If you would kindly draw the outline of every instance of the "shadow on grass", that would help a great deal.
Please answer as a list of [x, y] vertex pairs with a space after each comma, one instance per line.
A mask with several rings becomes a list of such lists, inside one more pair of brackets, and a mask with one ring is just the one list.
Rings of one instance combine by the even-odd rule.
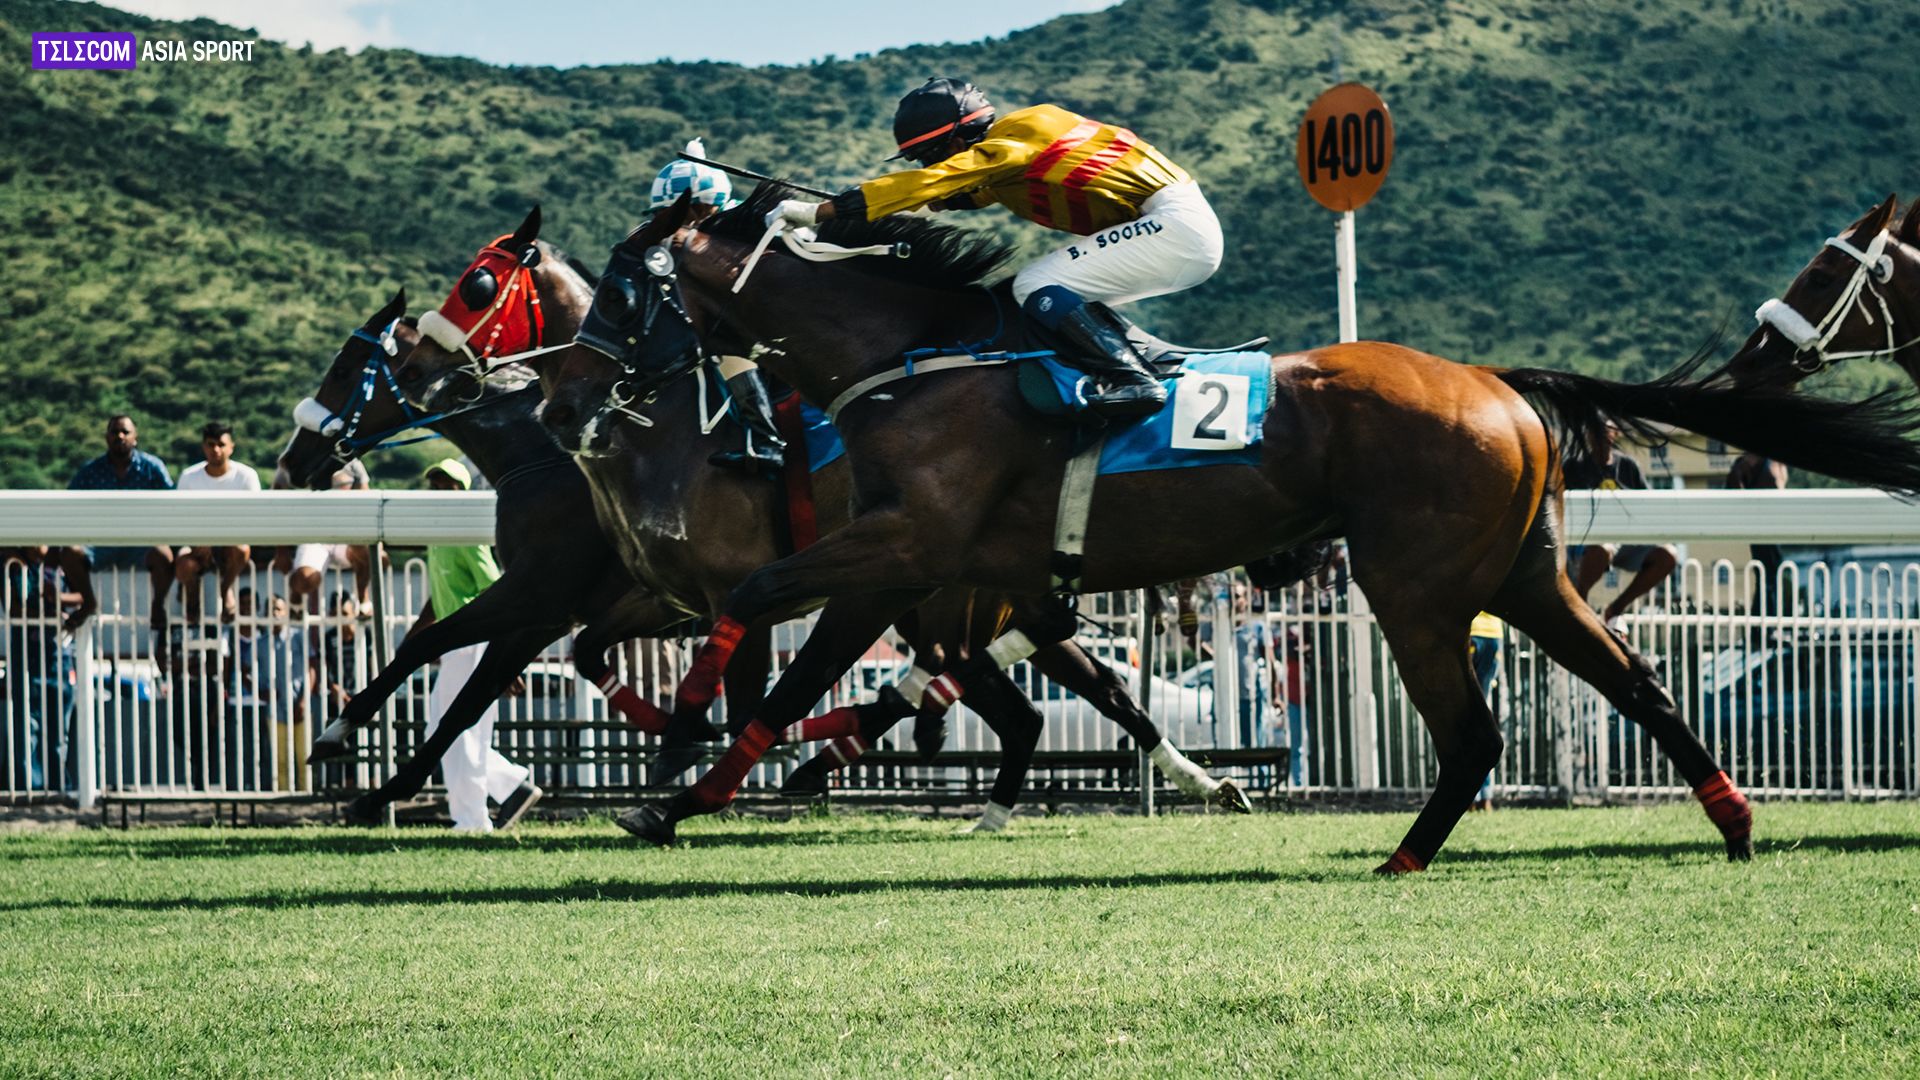
[[310, 909], [585, 901], [648, 901], [770, 896], [831, 898], [881, 893], [949, 892], [1014, 892], [1075, 889], [1132, 889], [1192, 885], [1254, 885], [1371, 880], [1366, 872], [1340, 873], [1245, 870], [1142, 873], [1118, 875], [1051, 875], [1022, 878], [973, 878], [951, 877], [814, 881], [781, 879], [751, 882], [690, 880], [672, 881], [599, 881], [583, 879], [549, 887], [433, 888], [274, 891], [231, 896], [188, 896], [157, 898], [58, 898], [0, 903], [0, 912], [77, 910], [170, 912], [174, 911]]
[[[535, 832], [478, 837], [453, 833], [444, 825], [383, 830], [298, 831], [274, 836], [253, 836], [240, 832], [194, 836], [155, 837], [126, 832], [115, 838], [60, 839], [48, 844], [0, 846], [0, 862], [86, 858], [186, 859], [326, 855], [370, 855], [443, 850], [449, 852], [572, 852], [650, 850], [650, 845], [619, 831], [553, 835]], [[942, 830], [908, 826], [849, 827], [842, 821], [811, 823], [774, 823], [750, 832], [683, 832], [681, 845], [695, 849], [824, 846], [959, 842]], [[1052, 834], [1013, 831], [990, 838], [992, 843], [1041, 839]]]
[[[1606, 858], [1637, 859], [1689, 859], [1704, 855], [1723, 857], [1725, 848], [1717, 837], [1708, 835], [1695, 841], [1602, 843], [1518, 848], [1510, 850], [1480, 849], [1443, 849], [1435, 863], [1489, 863]], [[1756, 857], [1798, 850], [1838, 853], [1868, 853], [1920, 849], [1920, 836], [1877, 833], [1756, 840]], [[1334, 853], [1336, 858], [1380, 858], [1379, 850], [1353, 849]]]

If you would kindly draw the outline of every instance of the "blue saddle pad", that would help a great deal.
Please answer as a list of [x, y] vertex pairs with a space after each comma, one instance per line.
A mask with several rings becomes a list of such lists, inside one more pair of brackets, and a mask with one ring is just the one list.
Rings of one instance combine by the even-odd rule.
[[836, 429], [829, 420], [825, 411], [803, 401], [800, 406], [800, 413], [803, 423], [809, 472], [816, 472], [845, 455], [845, 447]]
[[[1192, 356], [1181, 366], [1182, 377], [1161, 380], [1170, 392], [1167, 403], [1154, 415], [1108, 428], [1098, 470], [1101, 475], [1218, 465], [1258, 465], [1264, 417], [1270, 403], [1271, 357], [1263, 351]], [[1056, 360], [1035, 360], [1047, 370], [1064, 406], [1072, 410], [1086, 409], [1082, 394], [1087, 375]]]

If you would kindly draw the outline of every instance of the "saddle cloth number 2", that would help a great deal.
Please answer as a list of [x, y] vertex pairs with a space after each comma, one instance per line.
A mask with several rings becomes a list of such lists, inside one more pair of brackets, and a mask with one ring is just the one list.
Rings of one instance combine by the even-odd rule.
[[1245, 375], [1189, 372], [1175, 383], [1171, 444], [1174, 449], [1213, 451], [1238, 450], [1247, 446], [1247, 414], [1251, 380]]

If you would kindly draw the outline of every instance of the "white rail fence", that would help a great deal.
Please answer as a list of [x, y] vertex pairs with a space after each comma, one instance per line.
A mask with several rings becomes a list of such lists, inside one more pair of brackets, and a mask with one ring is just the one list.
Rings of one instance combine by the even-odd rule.
[[[223, 626], [208, 574], [201, 622], [185, 624], [176, 595], [164, 651], [148, 627], [149, 587], [144, 570], [97, 572], [101, 613], [72, 637], [60, 633], [59, 579], [15, 554], [0, 581], [4, 659], [0, 672], [0, 801], [71, 800], [88, 807], [103, 796], [224, 800], [315, 797], [376, 784], [421, 738], [431, 670], [417, 673], [395, 699], [392, 743], [368, 732], [364, 761], [310, 768], [304, 758], [312, 736], [379, 663], [375, 639], [399, 640], [427, 595], [421, 562], [397, 555], [372, 595], [382, 611], [354, 611], [351, 575], [331, 574], [313, 614], [285, 609], [286, 579], [258, 565], [241, 578], [252, 608]], [[1855, 798], [1920, 796], [1920, 564], [1789, 561], [1769, 580], [1758, 563], [1691, 560], [1625, 619], [1631, 641], [1658, 666], [1689, 722], [1744, 787], [1768, 797]], [[1226, 768], [1256, 789], [1304, 796], [1421, 792], [1435, 779], [1435, 758], [1362, 595], [1335, 580], [1232, 601], [1232, 577], [1221, 575], [1200, 584], [1200, 633], [1183, 634], [1169, 609], [1150, 618], [1141, 592], [1082, 598], [1083, 645], [1133, 679], [1157, 726], [1189, 752], [1286, 746], [1292, 759], [1243, 754]], [[278, 493], [258, 495], [0, 492], [0, 546], [252, 542], [262, 548], [299, 541], [418, 543], [485, 542], [493, 513], [488, 493]], [[1649, 738], [1512, 630], [1504, 631], [1491, 697], [1508, 743], [1491, 788], [1496, 798], [1646, 798], [1686, 793]], [[1574, 540], [1739, 540], [1830, 545], [1920, 540], [1920, 510], [1871, 492], [1612, 493], [1569, 503]], [[525, 693], [503, 699], [497, 742], [507, 755], [529, 763], [542, 784], [577, 796], [625, 799], [645, 787], [652, 743], [612, 719], [599, 693], [573, 674], [563, 641], [528, 669]], [[1028, 798], [1141, 797], [1123, 734], [1088, 705], [1021, 666], [1014, 674], [1048, 720]], [[843, 791], [905, 801], [979, 798], [998, 739], [964, 707], [951, 720], [947, 749], [971, 764], [921, 766], [896, 753], [846, 775]], [[630, 685], [664, 703], [689, 655], [691, 641], [623, 645], [616, 661]], [[827, 704], [863, 699], [904, 671], [906, 658], [882, 646], [855, 667]], [[1273, 646], [1273, 668], [1249, 668], [1224, 647], [1217, 688], [1208, 645], [1258, 636], [1260, 623]], [[796, 747], [756, 771], [751, 785], [773, 787], [808, 751]], [[799, 625], [778, 635], [776, 665], [804, 636]], [[890, 744], [910, 747], [910, 724]]]

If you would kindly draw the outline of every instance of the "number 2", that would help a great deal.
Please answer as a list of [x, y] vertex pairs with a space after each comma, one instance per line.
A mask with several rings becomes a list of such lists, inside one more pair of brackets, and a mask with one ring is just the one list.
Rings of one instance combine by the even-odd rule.
[[1228, 440], [1228, 434], [1224, 429], [1210, 426], [1226, 409], [1230, 399], [1230, 392], [1225, 385], [1216, 381], [1208, 380], [1200, 382], [1197, 388], [1202, 393], [1217, 392], [1217, 399], [1210, 410], [1198, 422], [1192, 432], [1192, 438], [1224, 442]]

